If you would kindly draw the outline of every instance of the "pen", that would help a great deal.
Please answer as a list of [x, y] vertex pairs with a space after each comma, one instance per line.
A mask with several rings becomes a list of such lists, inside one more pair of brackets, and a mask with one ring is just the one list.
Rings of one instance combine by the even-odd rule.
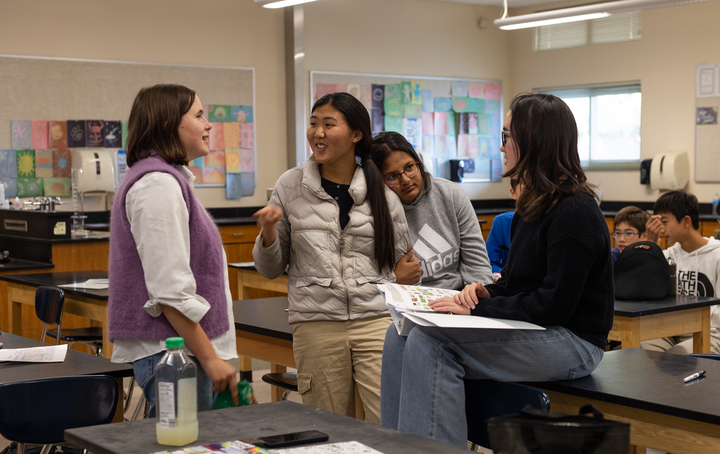
[[694, 380], [706, 374], [706, 371], [702, 370], [700, 371], [695, 373], [688, 376], [683, 379], [683, 382], [686, 383], [690, 381]]

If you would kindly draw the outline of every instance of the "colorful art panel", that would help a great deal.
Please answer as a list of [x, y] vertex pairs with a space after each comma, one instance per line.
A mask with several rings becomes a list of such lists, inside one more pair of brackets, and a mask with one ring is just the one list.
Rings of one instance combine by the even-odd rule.
[[384, 109], [384, 103], [385, 85], [380, 85], [375, 84], [371, 85], [372, 95], [372, 109]]
[[17, 166], [17, 154], [15, 150], [0, 150], [0, 179], [16, 179], [18, 167]]
[[338, 90], [337, 89], [335, 84], [317, 84], [316, 87], [316, 101], [324, 96], [328, 94], [334, 93]]
[[243, 148], [254, 149], [254, 128], [253, 123], [246, 123], [241, 125], [240, 133], [241, 133], [240, 147]]
[[360, 100], [364, 106], [368, 109], [373, 108], [372, 89], [372, 85], [368, 84], [360, 85]]
[[458, 113], [463, 112], [478, 112], [476, 113], [484, 112], [484, 104], [482, 99], [465, 97], [463, 98], [453, 98], [453, 110]]
[[211, 149], [209, 154], [205, 158], [204, 163], [204, 167], [225, 166], [226, 162], [225, 161], [225, 150], [221, 149], [215, 150]]
[[418, 151], [422, 149], [422, 120], [417, 118], [403, 118], [403, 131], [402, 133], [408, 142], [412, 145], [414, 149]]
[[199, 157], [189, 162], [189, 166], [202, 167], [204, 164], [204, 157]]
[[241, 135], [240, 130], [241, 123], [235, 122], [231, 122], [227, 123], [223, 123], [224, 147], [227, 148], [240, 148]]
[[18, 178], [35, 178], [35, 154], [34, 150], [30, 149], [31, 150], [17, 150], [16, 154], [17, 158], [17, 174]]
[[503, 167], [502, 160], [498, 159], [491, 159], [491, 181], [502, 181], [502, 172], [503, 174], [502, 167]]
[[202, 180], [203, 184], [226, 184], [226, 174], [224, 166], [204, 166], [202, 169]]
[[457, 137], [457, 158], [469, 158], [468, 147], [468, 143], [469, 135], [465, 134], [459, 134]]
[[489, 114], [493, 114], [497, 115], [501, 108], [500, 99], [484, 99], [484, 112], [480, 112], [482, 113]]
[[[434, 145], [434, 136], [432, 135], [423, 135], [422, 138], [422, 151], [426, 152], [427, 153], [431, 156], [435, 156]], [[424, 126], [424, 121], [423, 124]]]
[[486, 83], [484, 89], [484, 97], [487, 99], [501, 99], [501, 83]]
[[400, 83], [401, 97], [401, 102], [404, 104], [412, 104], [412, 86], [410, 81], [404, 81]]
[[477, 130], [477, 134], [484, 135], [491, 135], [490, 122], [490, 115], [485, 114], [481, 114], [477, 115], [478, 121]]
[[452, 109], [452, 98], [446, 97], [434, 97], [434, 112], [450, 112]]
[[231, 122], [249, 123], [253, 123], [253, 110], [252, 106], [231, 106]]
[[86, 131], [86, 124], [85, 120], [67, 120], [68, 144], [68, 148], [79, 148], [87, 146]]
[[93, 147], [104, 148], [104, 137], [103, 135], [105, 122], [102, 120], [86, 120], [86, 137], [87, 147]]
[[422, 105], [423, 82], [417, 81], [413, 81], [410, 83], [411, 89], [411, 103], [413, 104]]
[[32, 139], [31, 120], [11, 120], [12, 148], [15, 149], [28, 149], [32, 148]]
[[32, 149], [39, 149], [48, 148], [48, 121], [44, 120], [39, 120], [37, 121], [31, 121], [31, 125]]
[[225, 158], [226, 174], [237, 174], [241, 172], [241, 161], [242, 163], [241, 154], [241, 149], [237, 148], [233, 149], [225, 149]]
[[384, 130], [384, 117], [382, 109], [378, 109], [372, 108], [372, 130], [375, 134], [375, 132], [380, 132]]
[[48, 130], [49, 128], [48, 143], [49, 148], [60, 149], [64, 149], [68, 148], [67, 127], [67, 123], [64, 121], [49, 121]]
[[457, 145], [456, 136], [454, 135], [448, 135], [447, 134], [446, 139], [447, 159], [453, 159], [457, 157]]
[[390, 84], [384, 85], [384, 100], [386, 101], [392, 99], [402, 100], [402, 84]]
[[357, 99], [360, 100], [360, 85], [358, 84], [348, 84], [347, 87], [347, 93], [348, 93]]
[[[189, 166], [187, 167], [188, 169], [193, 175], [195, 177], [194, 184], [199, 184], [203, 182], [202, 179], [202, 166], [198, 166], [192, 165], [194, 166]], [[198, 160], [195, 160], [190, 163], [193, 163]]]
[[456, 126], [456, 114], [453, 112], [447, 112], [446, 115], [446, 134], [454, 136], [457, 135]]
[[417, 104], [403, 104], [403, 116], [406, 118], [420, 118], [422, 115], [421, 105]]
[[227, 105], [208, 105], [209, 110], [208, 121], [217, 123], [228, 122], [232, 121], [231, 106]]
[[470, 112], [472, 113], [468, 113], [468, 133], [471, 134], [475, 134], [475, 135], [479, 134], [478, 114], [474, 112]]
[[53, 178], [53, 149], [39, 149], [35, 151], [35, 178]]
[[336, 92], [348, 92], [348, 85], [346, 84], [335, 84]]
[[223, 123], [214, 122], [210, 124], [212, 127], [209, 133], [209, 147], [212, 151], [212, 149], [225, 149], [224, 132]]
[[434, 112], [434, 98], [432, 89], [424, 89], [421, 91], [422, 101], [422, 112]]
[[475, 172], [476, 178], [487, 180], [491, 180], [491, 161], [488, 159], [476, 159], [475, 162]]
[[451, 92], [453, 97], [468, 97], [468, 82], [464, 81], [452, 81]]
[[386, 116], [401, 117], [403, 113], [403, 106], [400, 99], [390, 99], [386, 98], [385, 103], [384, 112]]
[[434, 135], [434, 154], [435, 158], [442, 160], [447, 159], [447, 146], [446, 141], [447, 135]]
[[63, 178], [71, 177], [71, 154], [69, 149], [63, 148], [65, 149], [53, 149], [53, 177], [65, 177]]
[[457, 129], [459, 135], [465, 134], [469, 134], [469, 113], [458, 113], [457, 116], [458, 122]]
[[492, 138], [487, 136], [478, 136], [478, 158], [483, 159], [491, 159], [491, 152], [490, 152], [492, 145]]
[[17, 197], [23, 198], [30, 197], [38, 197], [43, 195], [43, 178], [17, 178]]
[[9, 199], [13, 198], [17, 196], [17, 178], [0, 178], [0, 182], [5, 188], [5, 198]]
[[105, 121], [103, 132], [104, 146], [106, 148], [121, 148], [122, 144], [122, 127], [120, 121]]
[[468, 142], [467, 146], [468, 156], [472, 159], [478, 158], [479, 150], [479, 135], [471, 134], [466, 137], [468, 137]]
[[484, 98], [484, 83], [480, 82], [468, 82], [468, 96], [472, 98], [480, 98], [480, 99]]
[[128, 126], [128, 122], [123, 122], [121, 123], [122, 131], [122, 147], [123, 149], [127, 149], [127, 142]]
[[66, 197], [71, 195], [71, 178], [45, 178], [42, 180], [43, 184], [43, 191], [45, 196], [54, 197]]
[[226, 176], [226, 199], [238, 199], [242, 198], [241, 177], [241, 173], [228, 173]]
[[242, 172], [255, 172], [255, 157], [254, 153], [252, 149], [240, 149], [241, 157], [241, 162]]
[[385, 131], [391, 131], [396, 132], [402, 134], [403, 132], [403, 118], [398, 116], [387, 116], [387, 114], [384, 118], [385, 123], [384, 128]]
[[434, 112], [434, 134], [438, 136], [443, 136], [447, 134], [447, 112]]
[[422, 117], [423, 135], [434, 135], [434, 117], [433, 112], [422, 112]]
[[241, 188], [242, 196], [245, 197], [253, 196], [255, 188], [255, 172], [243, 172], [239, 175], [241, 175]]

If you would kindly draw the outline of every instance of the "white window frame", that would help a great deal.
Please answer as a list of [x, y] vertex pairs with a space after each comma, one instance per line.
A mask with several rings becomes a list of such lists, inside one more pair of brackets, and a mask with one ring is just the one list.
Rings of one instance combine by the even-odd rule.
[[[592, 86], [563, 87], [539, 89], [533, 90], [537, 93], [543, 93], [552, 94], [562, 98], [594, 97], [603, 95], [618, 94], [641, 93], [641, 85], [639, 81], [634, 81], [610, 85]], [[639, 170], [642, 158], [642, 154], [635, 160], [621, 160], [623, 161], [612, 160], [592, 159], [592, 148], [590, 151], [590, 159], [586, 161], [581, 161], [582, 166], [585, 170], [594, 171]], [[593, 109], [591, 102], [591, 107], [589, 111], [589, 133], [592, 138], [593, 131]], [[592, 139], [589, 144], [592, 146]], [[642, 141], [642, 132], [640, 135]]]

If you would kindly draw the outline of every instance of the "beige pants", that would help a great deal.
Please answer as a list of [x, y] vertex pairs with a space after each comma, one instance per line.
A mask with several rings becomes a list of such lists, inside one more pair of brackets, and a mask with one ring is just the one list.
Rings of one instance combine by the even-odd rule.
[[380, 379], [383, 347], [386, 330], [392, 322], [390, 315], [350, 321], [319, 321], [295, 323], [291, 325], [293, 336], [293, 348], [298, 374], [298, 390], [302, 397], [303, 404], [344, 415], [355, 417], [355, 384], [357, 386], [364, 409], [366, 421], [380, 424]]

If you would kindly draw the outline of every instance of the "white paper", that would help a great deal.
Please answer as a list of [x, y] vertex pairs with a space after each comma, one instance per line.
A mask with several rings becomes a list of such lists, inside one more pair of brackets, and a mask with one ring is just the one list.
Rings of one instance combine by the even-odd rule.
[[48, 346], [27, 348], [9, 349], [4, 348], [0, 350], [0, 361], [23, 362], [63, 362], [66, 356], [68, 348], [67, 344], [62, 345]]
[[479, 316], [454, 315], [441, 313], [432, 313], [421, 312], [417, 313], [408, 313], [404, 314], [406, 318], [409, 318], [419, 324], [423, 321], [439, 327], [450, 328], [471, 328], [494, 329], [514, 329], [537, 330], [545, 330], [545, 328], [534, 324], [522, 321], [491, 318]]
[[357, 441], [350, 441], [348, 442], [343, 442], [292, 448], [277, 450], [277, 454], [332, 454], [384, 454]]
[[385, 294], [386, 304], [392, 304], [399, 308], [415, 311], [434, 311], [427, 304], [436, 299], [446, 296], [452, 296], [460, 292], [453, 290], [441, 289], [429, 287], [413, 286], [390, 283], [385, 283]]
[[84, 282], [79, 282], [68, 284], [59, 285], [56, 287], [67, 288], [79, 288], [96, 290], [105, 289], [109, 288], [108, 278], [102, 279], [90, 279]]
[[254, 267], [254, 262], [252, 261], [248, 262], [236, 262], [227, 264], [230, 266], [239, 267]]
[[700, 98], [705, 97], [713, 97], [720, 96], [720, 83], [718, 75], [719, 65], [715, 64], [711, 64], [707, 65], [698, 65], [696, 71], [696, 97]]

